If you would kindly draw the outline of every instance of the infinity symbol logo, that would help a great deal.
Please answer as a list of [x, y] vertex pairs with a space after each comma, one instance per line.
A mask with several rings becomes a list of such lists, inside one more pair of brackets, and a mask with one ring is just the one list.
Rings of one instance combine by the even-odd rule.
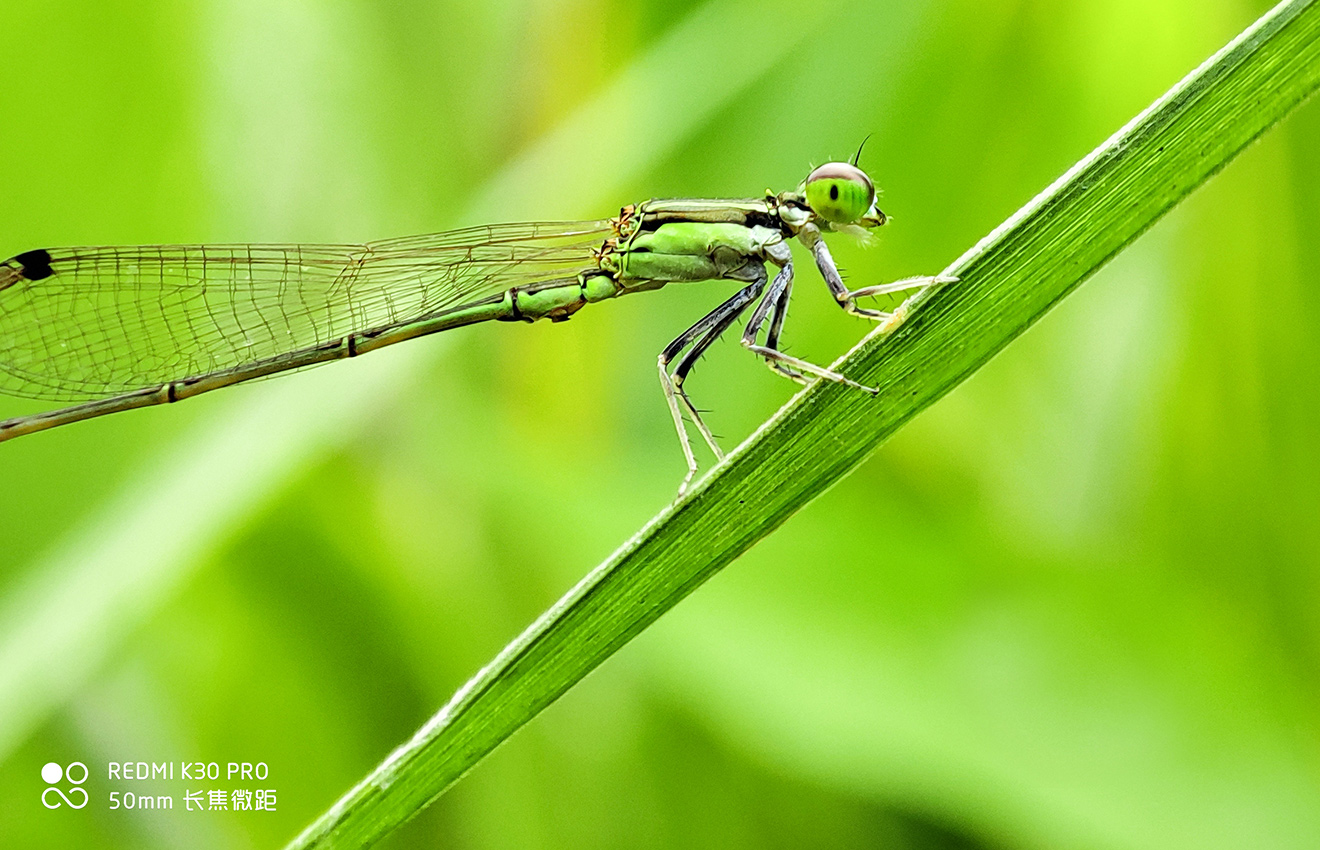
[[81, 794], [81, 803], [76, 803], [58, 787], [50, 786], [43, 791], [42, 798], [43, 805], [49, 809], [55, 809], [61, 807], [61, 802], [57, 800], [53, 803], [48, 800], [48, 795], [53, 792], [63, 799], [63, 803], [74, 809], [81, 809], [87, 805], [89, 798], [88, 794], [83, 788], [77, 787], [70, 789], [70, 794]]

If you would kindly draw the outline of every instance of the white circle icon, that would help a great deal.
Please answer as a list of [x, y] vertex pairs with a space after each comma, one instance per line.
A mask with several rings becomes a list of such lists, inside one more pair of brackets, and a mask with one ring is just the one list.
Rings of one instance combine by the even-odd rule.
[[51, 762], [44, 765], [41, 770], [42, 779], [48, 784], [54, 784], [59, 782], [63, 777], [64, 771], [60, 764]]

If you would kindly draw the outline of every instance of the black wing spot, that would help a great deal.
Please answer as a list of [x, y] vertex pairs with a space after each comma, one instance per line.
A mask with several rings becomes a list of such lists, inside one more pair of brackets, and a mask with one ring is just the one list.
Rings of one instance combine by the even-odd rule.
[[51, 266], [52, 260], [51, 254], [46, 250], [40, 249], [22, 253], [14, 257], [13, 261], [20, 263], [22, 276], [30, 281], [39, 281], [53, 276], [54, 272]]

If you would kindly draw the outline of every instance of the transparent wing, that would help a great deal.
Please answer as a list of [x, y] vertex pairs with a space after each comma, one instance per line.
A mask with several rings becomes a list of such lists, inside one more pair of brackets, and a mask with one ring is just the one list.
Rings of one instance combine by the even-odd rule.
[[240, 245], [65, 248], [26, 252], [0, 265], [0, 392], [27, 397], [77, 401], [224, 371], [361, 332], [413, 322], [530, 282], [570, 277], [596, 264], [593, 253], [610, 234], [610, 221], [492, 225], [360, 245]]

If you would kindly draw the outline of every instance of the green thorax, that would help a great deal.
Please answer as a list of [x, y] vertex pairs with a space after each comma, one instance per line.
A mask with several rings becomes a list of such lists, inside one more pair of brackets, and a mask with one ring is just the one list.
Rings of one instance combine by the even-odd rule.
[[786, 196], [768, 196], [761, 199], [710, 200], [700, 199], [654, 200], [624, 208], [614, 224], [617, 236], [607, 242], [601, 260], [601, 268], [611, 273], [626, 291], [653, 289], [672, 282], [693, 282], [718, 279], [754, 280], [765, 263], [765, 246], [796, 234], [792, 202], [785, 203]]

